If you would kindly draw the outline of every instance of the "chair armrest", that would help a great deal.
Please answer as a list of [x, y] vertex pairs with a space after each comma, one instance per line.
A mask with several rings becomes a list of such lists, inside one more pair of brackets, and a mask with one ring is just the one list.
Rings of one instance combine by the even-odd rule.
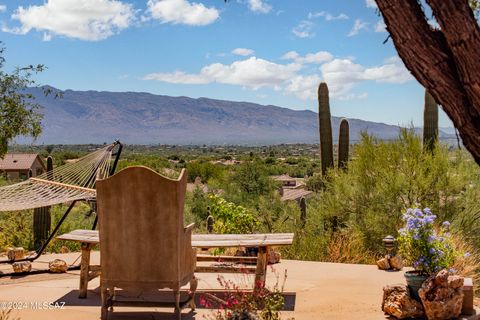
[[192, 232], [194, 227], [194, 223], [189, 224], [188, 226], [184, 227], [184, 233], [190, 232], [190, 233]]

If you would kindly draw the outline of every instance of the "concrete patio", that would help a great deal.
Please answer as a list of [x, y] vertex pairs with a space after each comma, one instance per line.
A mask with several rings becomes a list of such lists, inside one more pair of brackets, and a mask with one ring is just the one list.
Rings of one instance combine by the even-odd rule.
[[[274, 272], [269, 268], [267, 286], [274, 285], [278, 274], [281, 284], [285, 269], [288, 274], [284, 291], [296, 293], [295, 311], [284, 311], [284, 318], [307, 319], [388, 319], [380, 309], [383, 286], [389, 284], [404, 283], [403, 272], [384, 272], [371, 265], [357, 265], [285, 260], [273, 266]], [[3, 308], [5, 302], [17, 303], [20, 310], [14, 310], [12, 316], [22, 319], [88, 320], [100, 318], [99, 278], [90, 281], [87, 299], [78, 299], [79, 271], [75, 270], [64, 274], [38, 274], [14, 277], [6, 276], [0, 278], [0, 300]], [[173, 310], [157, 308], [116, 308], [110, 319], [174, 319]], [[33, 270], [48, 267], [48, 261], [59, 258], [72, 263], [79, 257], [79, 253], [45, 255], [34, 263]], [[220, 289], [216, 274], [201, 273], [197, 275], [199, 279], [199, 290]], [[187, 308], [183, 312], [183, 319], [206, 319], [213, 311], [199, 307], [193, 314]], [[246, 286], [253, 283], [252, 276], [228, 274], [224, 277]], [[59, 308], [50, 310], [37, 307], [46, 302], [57, 303]], [[0, 272], [10, 272], [12, 268], [8, 265], [1, 265]], [[98, 263], [99, 253], [95, 251], [92, 255], [92, 263]], [[480, 319], [478, 310], [477, 315], [462, 319]]]

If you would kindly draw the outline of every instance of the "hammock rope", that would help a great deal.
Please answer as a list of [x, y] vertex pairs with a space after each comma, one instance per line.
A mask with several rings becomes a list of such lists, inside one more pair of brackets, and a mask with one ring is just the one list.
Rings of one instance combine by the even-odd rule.
[[2, 187], [0, 189], [0, 211], [13, 211], [24, 210], [42, 207], [79, 200], [91, 200], [96, 198], [95, 184], [97, 179], [103, 179], [108, 177], [110, 169], [112, 157], [112, 151], [116, 144], [111, 144], [85, 156], [72, 163], [68, 163], [51, 171], [19, 183]]

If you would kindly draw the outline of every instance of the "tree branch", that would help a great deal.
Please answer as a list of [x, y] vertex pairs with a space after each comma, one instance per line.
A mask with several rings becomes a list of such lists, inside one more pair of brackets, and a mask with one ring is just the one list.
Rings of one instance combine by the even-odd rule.
[[473, 155], [476, 161], [480, 166], [480, 119], [474, 114], [466, 113], [471, 104], [458, 72], [454, 57], [444, 35], [439, 31], [433, 30], [429, 25], [417, 0], [375, 0], [381, 12], [398, 54], [412, 74], [432, 95], [438, 103], [442, 105], [444, 110], [459, 130], [461, 136], [465, 146]]
[[467, 1], [451, 0], [426, 0], [430, 6], [436, 19], [440, 26], [453, 55], [459, 76], [468, 98], [470, 102], [469, 112], [472, 116], [479, 117], [480, 111], [480, 60], [479, 56], [480, 50], [480, 28]]

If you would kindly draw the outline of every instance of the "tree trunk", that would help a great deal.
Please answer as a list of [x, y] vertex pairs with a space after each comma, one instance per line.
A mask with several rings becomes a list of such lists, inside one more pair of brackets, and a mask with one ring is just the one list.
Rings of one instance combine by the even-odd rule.
[[376, 0], [379, 9], [398, 53], [407, 68], [412, 74], [432, 95], [450, 118], [459, 132], [465, 146], [473, 156], [477, 164], [480, 165], [480, 60], [478, 56], [480, 49], [480, 29], [466, 0], [427, 0], [442, 31], [433, 29], [428, 23], [424, 13], [417, 0]]

